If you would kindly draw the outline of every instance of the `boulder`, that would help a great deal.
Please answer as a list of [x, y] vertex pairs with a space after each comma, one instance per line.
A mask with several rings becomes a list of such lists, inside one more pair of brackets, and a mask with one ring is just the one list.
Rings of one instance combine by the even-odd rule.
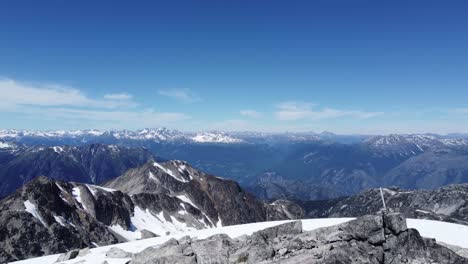
[[106, 253], [106, 257], [111, 258], [129, 258], [133, 256], [133, 254], [125, 251], [119, 248], [113, 247], [108, 251]]

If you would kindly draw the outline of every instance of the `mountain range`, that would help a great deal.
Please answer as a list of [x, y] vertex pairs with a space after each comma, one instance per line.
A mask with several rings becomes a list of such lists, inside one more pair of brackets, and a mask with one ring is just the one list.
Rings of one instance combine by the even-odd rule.
[[[16, 144], [29, 146], [56, 147], [72, 146], [77, 147], [84, 147], [91, 144], [103, 144], [147, 150], [151, 155], [171, 160], [185, 160], [198, 169], [211, 174], [234, 180], [259, 197], [266, 199], [288, 198], [305, 200], [318, 199], [328, 199], [352, 195], [366, 189], [382, 186], [396, 186], [409, 189], [428, 188], [437, 188], [448, 184], [468, 182], [468, 136], [463, 134], [440, 135], [428, 134], [375, 136], [357, 135], [345, 136], [329, 133], [267, 133], [245, 132], [207, 132], [191, 133], [161, 128], [135, 131], [98, 131], [94, 130], [72, 131], [53, 131], [1, 130], [0, 134], [3, 144]], [[87, 181], [94, 184], [99, 182]]]
[[[186, 232], [249, 223], [286, 219], [340, 217], [363, 217], [351, 223], [354, 227], [348, 231], [361, 238], [355, 241], [368, 241], [370, 247], [357, 255], [354, 263], [359, 263], [358, 259], [369, 257], [366, 252], [374, 246], [375, 237], [372, 232], [366, 233], [372, 223], [382, 226], [381, 219], [385, 220], [384, 229], [392, 226], [406, 230], [406, 224], [401, 222], [404, 217], [436, 220], [468, 225], [468, 184], [451, 185], [434, 190], [403, 190], [396, 188], [383, 188], [383, 193], [390, 218], [379, 215], [383, 208], [379, 189], [370, 189], [353, 196], [333, 200], [301, 202], [297, 203], [285, 200], [264, 203], [243, 190], [237, 183], [198, 171], [185, 162], [179, 161], [154, 162], [150, 161], [106, 183], [102, 186], [53, 180], [46, 177], [38, 177], [20, 188], [13, 194], [0, 201], [0, 221], [5, 224], [0, 227], [0, 262], [9, 261], [63, 252], [68, 252], [62, 257], [70, 257], [73, 252], [85, 256], [90, 251], [74, 249], [100, 247], [106, 245], [161, 236], [183, 236]], [[405, 251], [404, 256], [411, 258], [416, 254], [420, 258], [427, 248], [435, 245], [430, 239], [423, 243], [419, 237], [403, 237], [396, 243], [385, 234], [384, 243], [398, 250], [406, 248], [407, 243], [418, 246], [419, 250]], [[349, 224], [323, 229], [319, 240], [324, 246], [330, 243], [329, 238], [346, 229]], [[465, 257], [465, 250], [438, 242], [441, 246], [435, 246], [434, 252], [444, 252], [438, 258], [457, 251]], [[139, 257], [135, 255], [110, 250], [106, 255], [111, 258]], [[287, 235], [294, 235], [294, 224], [284, 230], [284, 234], [268, 243], [272, 245], [283, 239]], [[322, 259], [317, 255], [286, 250], [292, 256], [308, 258], [313, 255], [317, 262]], [[356, 244], [342, 236], [339, 241], [346, 242], [346, 247], [340, 243], [336, 244], [340, 249], [354, 248]], [[158, 259], [158, 251], [146, 256], [152, 259]], [[282, 261], [285, 254], [276, 252]], [[257, 251], [247, 245], [250, 253]], [[224, 251], [229, 243], [218, 249]], [[400, 258], [402, 254], [398, 253], [392, 257]], [[338, 254], [344, 261], [346, 255]], [[250, 240], [240, 239], [242, 244]], [[329, 252], [324, 247], [322, 254]], [[271, 234], [265, 230], [260, 234]], [[395, 235], [401, 234], [395, 229]], [[208, 254], [204, 251], [196, 254]]]
[[[0, 262], [20, 259], [147, 238], [184, 233], [190, 231], [257, 222], [308, 217], [353, 217], [374, 214], [382, 209], [379, 186], [384, 186], [383, 193], [389, 210], [413, 218], [438, 220], [468, 225], [468, 183], [467, 159], [468, 155], [468, 142], [463, 136], [409, 135], [396, 135], [365, 137], [347, 142], [330, 140], [334, 135], [305, 134], [215, 133], [188, 134], [164, 129], [125, 132], [129, 135], [139, 134], [141, 138], [126, 137], [107, 139], [99, 131], [86, 131], [85, 136], [72, 132], [5, 132], [0, 141], [0, 192], [6, 198], [0, 199]], [[222, 171], [221, 176], [211, 171]]]

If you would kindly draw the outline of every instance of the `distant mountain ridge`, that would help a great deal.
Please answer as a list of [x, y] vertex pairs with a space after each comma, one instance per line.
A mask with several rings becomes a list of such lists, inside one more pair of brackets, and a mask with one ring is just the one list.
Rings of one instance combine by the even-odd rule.
[[[431, 190], [410, 190], [393, 187], [387, 188], [383, 188], [383, 194], [388, 210], [401, 213], [410, 218], [437, 220], [461, 224], [468, 225], [468, 184], [454, 184]], [[358, 217], [373, 213], [382, 209], [383, 207], [381, 198], [380, 189], [369, 189], [352, 196], [338, 199], [321, 201], [310, 201], [301, 203], [306, 211], [306, 215], [311, 218], [330, 217]]]
[[133, 131], [129, 130], [75, 130], [71, 131], [63, 130], [56, 130], [40, 131], [36, 130], [0, 129], [0, 139], [22, 141], [35, 140], [52, 141], [67, 140], [84, 143], [97, 138], [103, 139], [152, 141], [157, 142], [176, 142], [176, 141], [192, 143], [224, 143], [228, 144], [243, 143], [258, 143], [281, 142], [289, 141], [294, 142], [314, 141], [319, 140], [338, 142], [357, 143], [363, 141], [371, 145], [378, 146], [386, 146], [407, 143], [414, 143], [421, 147], [437, 145], [468, 145], [468, 134], [450, 134], [446, 135], [430, 134], [400, 134], [378, 135], [374, 136], [370, 135], [340, 135], [325, 131], [321, 133], [309, 132], [228, 132], [216, 131], [184, 132], [172, 129], [162, 128], [147, 128]]
[[[305, 200], [312, 199], [326, 199], [352, 195], [366, 189], [382, 186], [397, 186], [408, 189], [423, 188], [437, 188], [444, 185], [468, 182], [468, 136], [463, 134], [457, 135], [414, 134], [401, 135], [369, 136], [362, 135], [342, 136], [327, 132], [323, 133], [304, 132], [292, 133], [236, 132], [206, 132], [194, 133], [161, 128], [133, 131], [118, 130], [104, 131], [88, 130], [68, 132], [64, 131], [39, 132], [35, 131], [6, 130], [0, 131], [0, 139], [7, 144], [43, 145], [53, 147], [66, 145], [81, 146], [94, 143], [147, 149], [153, 155], [172, 160], [182, 160], [207, 173], [235, 180], [258, 196], [267, 199], [274, 199], [285, 197]], [[276, 174], [271, 178], [268, 173]]]
[[142, 165], [148, 161], [157, 159], [147, 149], [141, 148], [134, 148], [112, 145], [94, 144], [78, 146], [29, 146], [8, 142], [8, 147], [0, 148], [0, 197], [6, 196], [27, 182], [38, 176], [45, 176], [56, 179], [68, 181], [72, 181], [98, 184], [119, 176], [128, 169]]
[[229, 135], [223, 132], [207, 132], [191, 133], [163, 128], [151, 129], [146, 128], [141, 130], [134, 131], [124, 130], [111, 130], [107, 131], [91, 130], [86, 130], [66, 131], [62, 130], [52, 131], [13, 130], [0, 130], [0, 138], [10, 140], [14, 140], [28, 142], [35, 140], [45, 144], [50, 141], [55, 142], [70, 142], [75, 144], [82, 143], [98, 139], [111, 141], [128, 140], [162, 142], [179, 142], [202, 143], [224, 143], [228, 144], [239, 143], [243, 143], [244, 141]]

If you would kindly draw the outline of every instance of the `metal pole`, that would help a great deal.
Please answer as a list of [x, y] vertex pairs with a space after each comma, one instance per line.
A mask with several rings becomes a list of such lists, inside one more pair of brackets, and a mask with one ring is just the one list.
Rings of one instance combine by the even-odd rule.
[[382, 188], [380, 186], [380, 192], [383, 205], [384, 211], [388, 211], [387, 210], [385, 202]]

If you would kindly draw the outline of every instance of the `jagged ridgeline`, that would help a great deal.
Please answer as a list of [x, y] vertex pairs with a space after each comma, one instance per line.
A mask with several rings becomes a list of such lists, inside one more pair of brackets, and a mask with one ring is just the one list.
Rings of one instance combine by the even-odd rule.
[[114, 145], [94, 144], [78, 146], [55, 146], [51, 147], [39, 146], [29, 146], [8, 142], [3, 145], [0, 149], [0, 197], [3, 197], [13, 192], [22, 185], [39, 176], [46, 176], [53, 179], [86, 183], [99, 184], [121, 175], [129, 169], [140, 166], [148, 161], [158, 159], [145, 148], [139, 147], [127, 147]]
[[[458, 184], [454, 185], [450, 185], [433, 190], [407, 190], [396, 188], [383, 188], [383, 193], [388, 210], [401, 213], [410, 218], [438, 220], [442, 221], [468, 225], [468, 184]], [[354, 217], [367, 215], [379, 211], [382, 207], [382, 203], [379, 189], [370, 189], [353, 196], [332, 200], [299, 202], [306, 211], [306, 217], [311, 218], [336, 217]]]
[[252, 195], [244, 191], [236, 182], [205, 174], [193, 168], [187, 163], [180, 161], [157, 162], [149, 161], [140, 167], [130, 170], [123, 175], [106, 183], [104, 187], [80, 183], [58, 181], [45, 177], [39, 177], [28, 183], [11, 195], [0, 201], [0, 262], [15, 260], [68, 251], [72, 249], [98, 246], [201, 229], [263, 221], [302, 218], [304, 214], [302, 208], [292, 202], [281, 200], [272, 203], [268, 203], [258, 200]]

